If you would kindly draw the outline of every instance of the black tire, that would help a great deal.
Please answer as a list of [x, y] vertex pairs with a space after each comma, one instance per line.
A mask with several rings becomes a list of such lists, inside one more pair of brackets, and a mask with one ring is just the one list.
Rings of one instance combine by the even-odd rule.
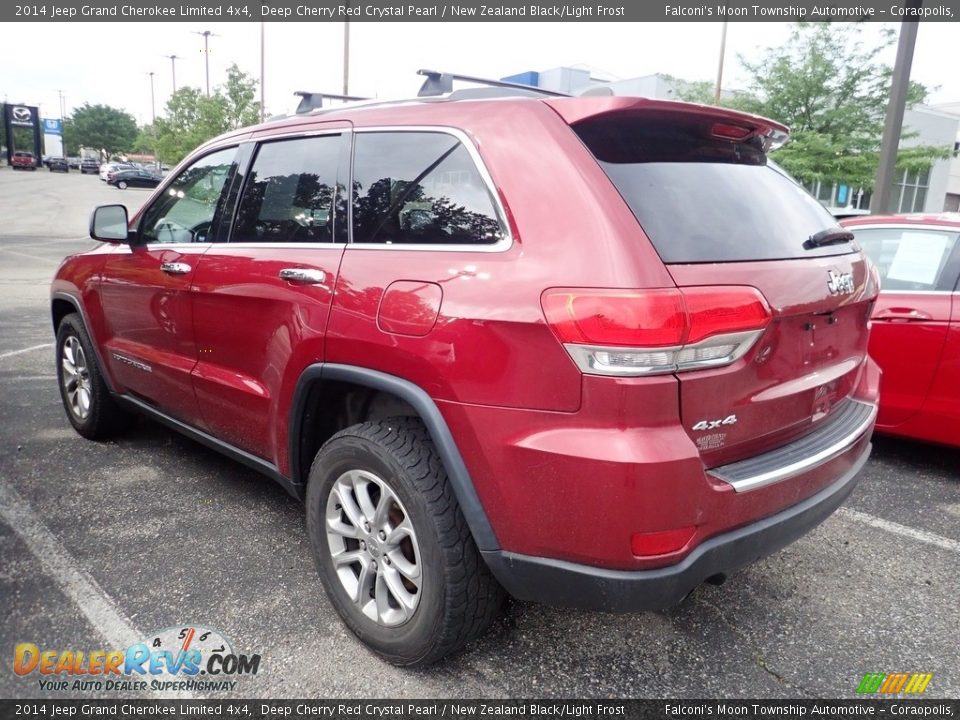
[[125, 181], [122, 180], [117, 182], [117, 188], [123, 190], [127, 188], [129, 184]]
[[[481, 635], [501, 610], [504, 594], [480, 555], [448, 481], [441, 460], [421, 420], [410, 418], [396, 418], [356, 425], [337, 433], [321, 447], [311, 467], [306, 496], [308, 529], [320, 578], [334, 607], [351, 631], [380, 657], [398, 666], [424, 666], [442, 659]], [[363, 470], [383, 479], [402, 504], [417, 537], [422, 582], [418, 602], [411, 617], [400, 625], [387, 627], [366, 616], [353, 602], [336, 573], [328, 542], [326, 520], [327, 502], [336, 480], [349, 470]]]
[[[66, 414], [71, 424], [80, 435], [89, 439], [103, 439], [116, 434], [129, 423], [129, 414], [119, 407], [111, 395], [104, 380], [89, 336], [79, 315], [73, 312], [63, 318], [58, 328], [56, 338], [56, 364], [58, 385]], [[73, 407], [69, 398], [67, 385], [64, 381], [65, 370], [63, 361], [64, 347], [72, 338], [77, 340], [82, 351], [87, 371], [87, 378], [85, 386], [89, 394], [89, 410], [84, 417]]]

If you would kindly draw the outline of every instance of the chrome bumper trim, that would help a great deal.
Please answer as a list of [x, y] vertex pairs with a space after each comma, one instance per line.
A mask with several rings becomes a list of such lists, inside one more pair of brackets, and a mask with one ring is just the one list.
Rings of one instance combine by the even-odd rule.
[[857, 443], [872, 426], [877, 416], [877, 405], [849, 399], [842, 409], [824, 425], [806, 436], [784, 446], [757, 456], [709, 470], [710, 475], [730, 484], [736, 492], [747, 492], [779, 482], [816, 468], [841, 454]]

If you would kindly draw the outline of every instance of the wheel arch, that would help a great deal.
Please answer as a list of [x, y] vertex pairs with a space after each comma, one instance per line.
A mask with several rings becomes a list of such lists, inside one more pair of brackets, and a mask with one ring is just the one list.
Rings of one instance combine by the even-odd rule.
[[111, 376], [109, 368], [104, 361], [97, 339], [92, 332], [90, 323], [80, 301], [74, 296], [58, 290], [51, 295], [51, 317], [55, 337], [64, 318], [71, 313], [76, 313], [80, 319], [92, 344], [103, 379], [111, 393], [116, 393], [116, 387]]
[[400, 377], [362, 367], [341, 364], [317, 363], [306, 368], [300, 376], [295, 389], [290, 411], [288, 447], [291, 480], [305, 489], [311, 459], [310, 431], [317, 421], [314, 409], [317, 397], [331, 383], [349, 383], [395, 398], [412, 410], [409, 414], [418, 417], [424, 424], [440, 456], [455, 495], [478, 548], [483, 551], [498, 550], [500, 546], [451, 432], [439, 409], [427, 392], [417, 385]]

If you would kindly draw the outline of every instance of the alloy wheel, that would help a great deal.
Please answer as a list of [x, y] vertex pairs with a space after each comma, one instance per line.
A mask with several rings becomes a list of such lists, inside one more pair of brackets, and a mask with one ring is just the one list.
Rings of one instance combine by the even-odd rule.
[[379, 625], [389, 627], [401, 625], [413, 617], [420, 600], [422, 587], [421, 558], [417, 536], [408, 513], [389, 484], [381, 478], [365, 470], [348, 470], [335, 481], [328, 496], [326, 511], [326, 528], [327, 542], [334, 570], [346, 594], [365, 616]]
[[78, 338], [74, 335], [70, 335], [64, 342], [61, 355], [62, 376], [61, 381], [69, 409], [78, 421], [86, 420], [90, 413], [91, 407], [91, 382], [89, 370], [84, 352]]

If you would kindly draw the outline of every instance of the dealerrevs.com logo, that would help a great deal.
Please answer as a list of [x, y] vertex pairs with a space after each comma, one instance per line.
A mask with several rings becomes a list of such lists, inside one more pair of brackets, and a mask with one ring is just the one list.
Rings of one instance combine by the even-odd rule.
[[20, 676], [38, 675], [39, 689], [49, 691], [231, 691], [237, 684], [236, 676], [258, 674], [261, 658], [260, 654], [239, 654], [234, 651], [231, 642], [218, 631], [198, 626], [184, 626], [164, 629], [123, 650], [69, 650], [41, 649], [34, 643], [19, 643], [14, 648], [14, 672]]

